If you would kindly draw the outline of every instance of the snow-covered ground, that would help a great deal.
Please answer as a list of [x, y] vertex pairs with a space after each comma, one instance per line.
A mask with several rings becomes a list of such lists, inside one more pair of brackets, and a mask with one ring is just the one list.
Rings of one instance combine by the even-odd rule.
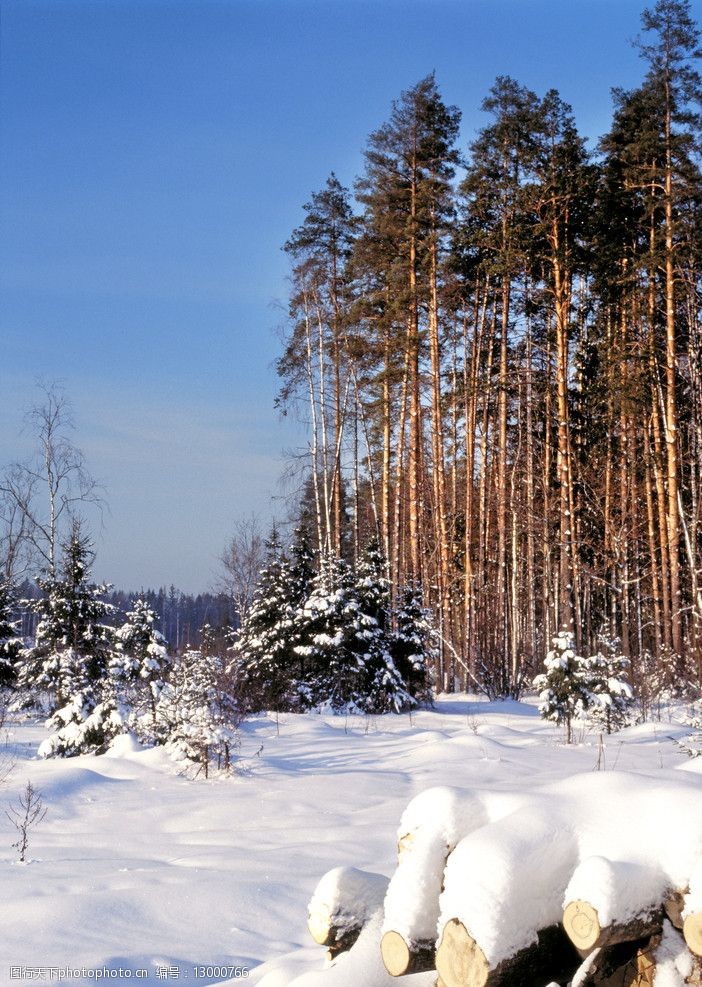
[[384, 974], [378, 954], [379, 919], [356, 946], [353, 971], [343, 959], [325, 970], [324, 948], [314, 945], [307, 930], [307, 904], [321, 876], [333, 866], [353, 866], [391, 876], [396, 864], [397, 825], [409, 800], [436, 784], [498, 792], [526, 792], [578, 773], [597, 770], [634, 772], [657, 780], [698, 779], [702, 758], [689, 760], [672, 741], [690, 730], [665, 721], [632, 727], [604, 739], [604, 749], [598, 749], [599, 735], [584, 733], [566, 748], [560, 731], [541, 720], [532, 704], [488, 703], [464, 696], [440, 697], [435, 711], [371, 718], [310, 715], [253, 718], [243, 726], [240, 771], [230, 778], [186, 779], [162, 750], [139, 750], [123, 739], [109, 756], [40, 761], [35, 754], [46, 733], [40, 725], [6, 724], [0, 744], [0, 754], [15, 761], [11, 776], [0, 791], [0, 811], [15, 803], [28, 779], [41, 792], [49, 812], [30, 837], [29, 863], [21, 865], [11, 845], [17, 835], [4, 811], [0, 812], [0, 985], [47, 983], [96, 984], [95, 972], [110, 984], [239, 983], [236, 967], [250, 971], [247, 981], [267, 987], [368, 987], [424, 987], [434, 981], [429, 973], [396, 981]]

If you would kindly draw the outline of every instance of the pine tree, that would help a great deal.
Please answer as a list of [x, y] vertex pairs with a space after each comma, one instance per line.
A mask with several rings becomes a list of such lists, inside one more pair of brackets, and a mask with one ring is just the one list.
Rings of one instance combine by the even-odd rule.
[[109, 629], [103, 622], [113, 609], [102, 599], [110, 587], [106, 584], [95, 584], [88, 581], [93, 554], [90, 543], [76, 522], [69, 540], [62, 547], [62, 560], [56, 577], [37, 577], [37, 583], [44, 595], [30, 605], [38, 617], [34, 647], [26, 651], [20, 675], [20, 685], [32, 691], [34, 700], [38, 701], [40, 692], [48, 692], [52, 712], [68, 699], [75, 684], [75, 663], [78, 655], [84, 669], [83, 676], [86, 682], [99, 682], [104, 675], [109, 651]]
[[392, 633], [390, 647], [394, 662], [405, 683], [411, 696], [420, 704], [431, 704], [433, 700], [432, 693], [432, 670], [436, 657], [434, 644], [435, 632], [431, 624], [429, 611], [423, 608], [421, 589], [415, 585], [408, 585], [401, 591], [395, 613], [396, 630]]
[[415, 702], [394, 661], [389, 633], [390, 617], [390, 600], [385, 559], [381, 553], [377, 540], [372, 540], [356, 565], [354, 586], [358, 607], [357, 647], [364, 664], [362, 695], [357, 702], [368, 713], [400, 712], [413, 706]]
[[591, 704], [588, 715], [591, 720], [604, 726], [607, 734], [626, 725], [634, 702], [634, 695], [629, 679], [631, 661], [620, 653], [618, 641], [604, 638], [601, 642], [601, 649], [593, 656], [585, 660], [584, 664], [587, 676], [587, 687], [591, 697]]
[[[442, 351], [441, 326], [441, 271], [453, 209], [451, 182], [460, 156], [455, 148], [461, 112], [443, 102], [433, 73], [402, 94], [393, 104], [389, 120], [370, 136], [365, 152], [366, 172], [357, 184], [358, 197], [365, 208], [361, 263], [370, 261], [376, 269], [372, 277], [384, 297], [384, 317], [374, 323], [383, 333], [376, 346], [382, 361], [375, 383], [377, 407], [382, 415], [378, 430], [383, 436], [380, 528], [384, 547], [390, 549], [390, 471], [393, 454], [395, 459], [394, 544], [392, 548], [394, 578], [399, 578], [400, 540], [400, 486], [406, 495], [409, 541], [404, 555], [412, 578], [421, 579], [426, 563], [424, 517], [426, 495], [422, 473], [425, 457], [422, 400], [422, 362], [427, 343], [430, 363], [432, 492], [434, 500], [432, 541], [436, 546], [436, 582], [441, 613], [447, 613], [449, 592], [449, 542], [441, 399]], [[401, 423], [397, 426], [394, 443], [392, 413], [398, 402], [392, 400], [395, 361], [389, 352], [400, 340], [402, 348], [402, 378], [399, 389]], [[405, 451], [405, 418], [409, 425], [409, 441]]]
[[177, 759], [196, 766], [198, 774], [202, 771], [207, 779], [212, 764], [223, 770], [230, 769], [234, 752], [238, 744], [237, 728], [240, 718], [236, 702], [223, 686], [225, 678], [222, 658], [203, 655], [202, 650], [186, 650], [175, 665], [169, 682], [163, 691], [157, 709], [159, 734]]
[[165, 639], [155, 626], [157, 616], [143, 599], [136, 599], [126, 617], [126, 622], [114, 632], [114, 647], [110, 658], [109, 669], [121, 697], [130, 710], [130, 724], [142, 741], [154, 742], [159, 740], [157, 708], [167, 679], [171, 661]]
[[590, 689], [590, 676], [586, 660], [576, 654], [574, 638], [571, 632], [563, 629], [553, 640], [554, 646], [545, 659], [546, 673], [538, 676], [534, 679], [534, 687], [539, 693], [540, 704], [539, 710], [543, 718], [566, 726], [566, 741], [569, 745], [572, 740], [572, 720], [583, 718], [592, 705], [593, 699]]
[[660, 155], [663, 165], [657, 178], [662, 188], [663, 223], [661, 253], [664, 270], [665, 352], [664, 358], [665, 404], [664, 408], [667, 494], [666, 516], [669, 559], [671, 614], [671, 644], [680, 664], [679, 673], [683, 673], [685, 662], [683, 651], [683, 609], [685, 605], [681, 573], [681, 507], [682, 491], [678, 432], [680, 421], [680, 388], [678, 356], [682, 341], [678, 308], [680, 291], [679, 255], [684, 247], [683, 222], [691, 198], [700, 193], [700, 175], [697, 167], [691, 167], [692, 160], [699, 149], [700, 117], [690, 108], [702, 100], [702, 81], [692, 62], [700, 57], [699, 32], [690, 14], [689, 0], [658, 0], [654, 8], [645, 10], [642, 15], [643, 31], [656, 33], [653, 42], [640, 42], [640, 48], [649, 65], [647, 82], [658, 89], [663, 110], [663, 129], [660, 142]]
[[[479, 644], [483, 656], [490, 656], [489, 678], [503, 683], [506, 691], [516, 691], [520, 676], [518, 643], [513, 632], [513, 623], [508, 619], [510, 580], [508, 549], [508, 533], [523, 522], [514, 515], [519, 509], [512, 496], [511, 512], [513, 516], [508, 518], [509, 483], [507, 478], [509, 437], [508, 422], [512, 414], [513, 392], [518, 381], [518, 371], [514, 364], [513, 324], [519, 285], [523, 283], [527, 268], [529, 226], [532, 221], [529, 196], [537, 147], [536, 133], [538, 100], [535, 94], [508, 77], [499, 76], [481, 108], [492, 115], [492, 122], [483, 129], [471, 147], [471, 160], [460, 190], [465, 202], [461, 246], [463, 250], [471, 249], [479, 261], [486, 282], [495, 282], [495, 307], [499, 309], [499, 354], [496, 433], [497, 545], [495, 555], [495, 570], [487, 576], [494, 588], [482, 619], [487, 632]], [[472, 589], [468, 587], [466, 605], [469, 621], [474, 603]], [[467, 484], [472, 485], [475, 477], [471, 468], [466, 475]], [[472, 505], [471, 492], [467, 491], [466, 514]]]
[[[266, 547], [267, 561], [259, 580], [252, 603], [234, 647], [234, 659], [238, 692], [248, 709], [255, 710], [271, 709], [278, 711], [296, 709], [299, 705], [296, 676], [298, 661], [294, 651], [294, 616], [296, 600], [302, 586], [293, 586], [293, 577], [290, 566], [282, 551], [277, 532], [274, 528]], [[294, 578], [306, 584], [307, 580], [304, 570], [308, 562], [303, 555], [298, 561], [303, 567]]]
[[345, 533], [341, 452], [347, 402], [344, 396], [348, 357], [346, 330], [349, 295], [346, 267], [351, 252], [356, 222], [352, 214], [347, 191], [332, 173], [323, 190], [314, 194], [304, 208], [307, 215], [303, 224], [293, 232], [284, 249], [294, 258], [293, 281], [295, 288], [290, 302], [293, 327], [284, 357], [278, 362], [278, 371], [284, 383], [279, 400], [285, 406], [292, 395], [307, 387], [313, 435], [310, 469], [315, 501], [315, 518], [319, 550], [333, 550], [340, 556]]
[[45, 595], [34, 606], [40, 617], [34, 648], [29, 650], [20, 672], [20, 685], [31, 691], [33, 700], [38, 703], [40, 692], [49, 692], [52, 715], [47, 724], [55, 733], [39, 747], [40, 756], [68, 756], [89, 752], [102, 753], [114, 736], [125, 729], [124, 717], [119, 709], [108, 671], [111, 644], [109, 627], [102, 623], [112, 608], [102, 599], [109, 587], [105, 584], [94, 584], [89, 581], [92, 549], [79, 524], [74, 522], [70, 539], [64, 546], [59, 576], [36, 580]]
[[0, 580], [0, 688], [7, 688], [15, 685], [17, 674], [17, 668], [24, 645], [22, 639], [17, 635], [18, 624], [11, 618], [14, 604], [14, 595], [8, 582]]

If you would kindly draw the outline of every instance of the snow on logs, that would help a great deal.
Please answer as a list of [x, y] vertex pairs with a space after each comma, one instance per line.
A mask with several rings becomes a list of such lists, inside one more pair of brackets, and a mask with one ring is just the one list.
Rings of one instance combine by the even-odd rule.
[[627, 861], [613, 861], [601, 856], [593, 856], [582, 861], [575, 871], [566, 890], [562, 925], [574, 945], [582, 952], [586, 953], [596, 948], [649, 937], [661, 930], [665, 901], [673, 897], [667, 877], [656, 867], [645, 866]]
[[382, 875], [350, 867], [337, 867], [327, 872], [320, 880], [308, 905], [308, 928], [315, 942], [328, 947], [330, 958], [351, 948], [358, 938], [363, 927], [374, 913], [381, 908], [388, 884], [388, 879]]
[[564, 814], [548, 800], [536, 798], [533, 802], [491, 825], [475, 831], [461, 841], [447, 861], [444, 891], [440, 897], [441, 934], [437, 952], [437, 970], [446, 987], [483, 987], [487, 985], [546, 982], [557, 979], [577, 961], [577, 955], [560, 926], [563, 892], [577, 863], [577, 847]]
[[461, 838], [466, 834], [513, 811], [523, 800], [511, 795], [465, 791], [444, 787], [437, 787], [425, 791], [412, 800], [403, 813], [398, 831], [398, 865], [388, 887], [381, 943], [381, 954], [386, 969], [393, 977], [431, 970], [435, 967], [436, 928], [439, 917], [439, 900], [447, 858]]
[[398, 832], [398, 864], [391, 880], [351, 868], [337, 868], [323, 877], [310, 903], [309, 928], [315, 940], [329, 947], [332, 956], [352, 946], [365, 923], [384, 906], [380, 952], [386, 969], [393, 977], [437, 969], [439, 987], [509, 987], [572, 982], [573, 987], [615, 987], [650, 984], [662, 987], [702, 983], [702, 792], [693, 779], [667, 780], [610, 772], [581, 775], [520, 795], [438, 788], [421, 793], [404, 811]]
[[[603, 971], [617, 964], [651, 964], [644, 947], [663, 931], [665, 913], [678, 922], [681, 890], [688, 887], [697, 860], [702, 860], [702, 796], [697, 786], [686, 782], [658, 782], [620, 773], [583, 775], [533, 793], [526, 804], [511, 814], [464, 836], [448, 858], [440, 900], [439, 939], [436, 958], [437, 971], [444, 987], [493, 987], [570, 979], [579, 961], [571, 942], [585, 955], [599, 949], [598, 973], [583, 980], [582, 984], [609, 983]], [[686, 939], [695, 941], [695, 916], [702, 918], [702, 879], [699, 898], [689, 894], [685, 900]], [[670, 820], [675, 819], [675, 833], [671, 837]], [[669, 922], [666, 926], [683, 941]], [[633, 828], [626, 820], [637, 820]]]

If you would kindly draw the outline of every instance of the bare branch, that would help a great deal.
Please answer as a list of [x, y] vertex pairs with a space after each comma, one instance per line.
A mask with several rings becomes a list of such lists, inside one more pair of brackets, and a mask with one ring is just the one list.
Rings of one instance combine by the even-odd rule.
[[224, 571], [221, 580], [222, 589], [233, 601], [240, 619], [244, 619], [250, 607], [263, 563], [265, 554], [265, 543], [261, 531], [259, 518], [253, 514], [247, 518], [243, 518], [236, 523], [234, 533], [220, 560]]
[[104, 505], [99, 486], [87, 469], [83, 453], [73, 443], [69, 433], [75, 428], [70, 403], [60, 386], [56, 382], [40, 385], [43, 399], [27, 413], [26, 422], [36, 441], [35, 453], [28, 461], [12, 463], [0, 478], [0, 563], [6, 576], [15, 578], [28, 567], [30, 561], [37, 562], [51, 574], [55, 573], [56, 551], [62, 534], [82, 507], [90, 505], [101, 511]]

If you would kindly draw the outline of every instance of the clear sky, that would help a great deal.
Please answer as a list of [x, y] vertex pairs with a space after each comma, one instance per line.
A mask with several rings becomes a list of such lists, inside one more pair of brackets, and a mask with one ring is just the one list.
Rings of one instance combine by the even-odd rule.
[[[237, 518], [256, 512], [265, 519], [285, 513], [279, 482], [287, 449], [305, 446], [304, 432], [275, 413], [277, 328], [284, 319], [287, 261], [279, 247], [302, 218], [302, 206], [333, 169], [347, 186], [360, 171], [365, 137], [386, 120], [392, 99], [434, 69], [445, 100], [463, 109], [463, 146], [483, 123], [479, 105], [498, 74], [508, 74], [541, 93], [554, 86], [573, 107], [582, 133], [594, 139], [609, 126], [611, 86], [636, 86], [644, 67], [629, 42], [637, 34], [642, 5], [638, 0], [412, 0], [89, 0], [0, 0], [0, 465], [27, 454], [28, 434], [20, 432], [24, 410], [36, 401], [35, 379], [62, 379], [74, 405], [78, 441], [93, 472], [104, 483], [110, 508], [98, 545], [97, 574], [124, 588], [174, 583], [188, 592], [208, 589], [217, 578], [217, 559]], [[702, 0], [693, 0], [693, 13], [702, 22]]]

